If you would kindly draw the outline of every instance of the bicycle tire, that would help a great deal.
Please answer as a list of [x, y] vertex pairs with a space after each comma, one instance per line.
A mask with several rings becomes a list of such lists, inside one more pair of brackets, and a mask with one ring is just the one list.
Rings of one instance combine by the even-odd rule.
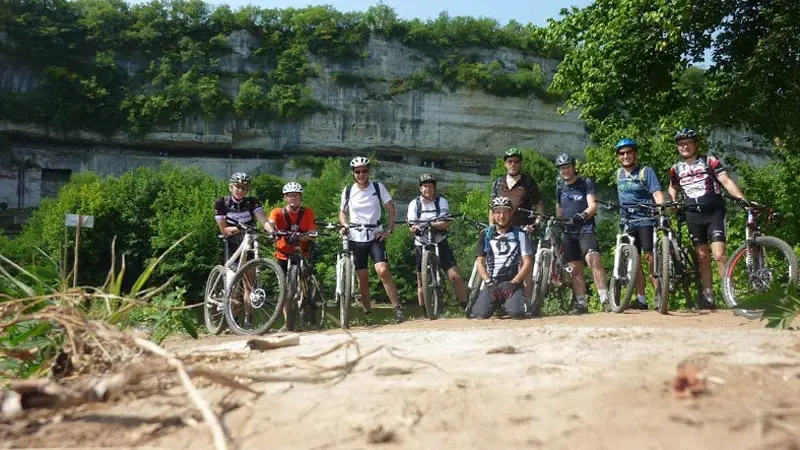
[[[763, 311], [759, 310], [748, 310], [737, 308], [736, 294], [733, 291], [733, 271], [739, 261], [745, 261], [741, 256], [745, 256], [747, 249], [747, 243], [744, 243], [736, 250], [728, 261], [724, 270], [725, 275], [723, 279], [723, 297], [728, 307], [732, 309], [736, 315], [752, 320], [759, 319], [762, 317]], [[786, 258], [789, 263], [789, 285], [796, 285], [798, 277], [798, 265], [797, 258], [793, 250], [789, 244], [778, 238], [770, 236], [760, 236], [755, 238], [755, 245], [761, 247], [773, 247], [780, 251]]]
[[[315, 316], [312, 320], [319, 328], [323, 328], [325, 323], [327, 308], [327, 303], [322, 291], [321, 286], [317, 278], [312, 275], [311, 278], [311, 285], [313, 290], [313, 294], [311, 300], [316, 306], [314, 312]], [[320, 314], [317, 319], [316, 314]]]
[[538, 316], [541, 314], [543, 304], [548, 293], [550, 274], [550, 268], [552, 264], [553, 253], [551, 249], [544, 248], [539, 250], [537, 254], [539, 257], [539, 265], [535, 264], [536, 270], [533, 275], [530, 304], [531, 304], [531, 315]]
[[[222, 331], [225, 321], [225, 317], [224, 306], [226, 293], [225, 284], [225, 277], [226, 271], [225, 267], [221, 265], [217, 265], [211, 270], [207, 279], [204, 291], [204, 319], [206, 328], [209, 334], [213, 335], [217, 335]], [[210, 299], [216, 300], [212, 303]]]
[[433, 320], [437, 319], [440, 308], [441, 297], [438, 286], [436, 286], [436, 275], [439, 270], [439, 264], [437, 255], [433, 252], [423, 248], [421, 262], [422, 271], [421, 276], [422, 291], [423, 301], [426, 313], [429, 319]]
[[623, 278], [618, 278], [612, 275], [609, 285], [609, 305], [613, 313], [622, 313], [629, 307], [631, 298], [635, 289], [638, 270], [640, 266], [640, 256], [636, 247], [630, 244], [623, 244], [619, 247], [620, 257], [620, 262], [619, 266], [623, 272]]
[[662, 257], [659, 259], [660, 265], [658, 269], [659, 278], [658, 283], [658, 289], [660, 296], [660, 300], [657, 305], [658, 311], [662, 314], [667, 314], [669, 310], [669, 304], [670, 292], [669, 288], [670, 284], [671, 244], [667, 236], [661, 236], [658, 241], [658, 247]]
[[339, 304], [339, 316], [340, 328], [345, 329], [349, 328], [349, 307], [352, 300], [352, 262], [349, 257], [344, 257], [339, 260], [337, 268], [337, 288], [338, 296], [337, 300]]
[[301, 294], [299, 286], [300, 278], [299, 267], [296, 265], [292, 265], [288, 270], [286, 276], [286, 315], [285, 324], [288, 331], [296, 332], [299, 309], [298, 310], [299, 297]]
[[[230, 285], [225, 304], [225, 316], [228, 327], [235, 335], [250, 335], [263, 334], [275, 323], [282, 310], [286, 295], [283, 271], [275, 260], [263, 258], [259, 258], [247, 262], [239, 268]], [[273, 276], [268, 280], [275, 283], [277, 291], [277, 298], [267, 297], [262, 287], [256, 287], [263, 291], [257, 295], [261, 296], [259, 300], [263, 301], [262, 306], [272, 306], [272, 311], [265, 309], [266, 314], [264, 323], [248, 329], [240, 325], [234, 316], [234, 296], [238, 297], [238, 285], [246, 281], [245, 273], [255, 268], [257, 278], [262, 273], [270, 272]], [[251, 297], [254, 295], [251, 290]]]
[[[683, 267], [682, 281], [683, 287], [683, 292], [686, 303], [687, 309], [699, 308], [701, 299], [700, 296], [701, 290], [700, 288], [701, 284], [699, 270], [693, 250], [682, 248], [681, 252], [685, 257], [686, 264]], [[694, 285], [694, 296], [692, 291]]]

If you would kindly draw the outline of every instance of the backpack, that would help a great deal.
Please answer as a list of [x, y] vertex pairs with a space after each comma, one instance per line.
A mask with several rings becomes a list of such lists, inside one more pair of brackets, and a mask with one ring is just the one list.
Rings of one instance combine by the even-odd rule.
[[301, 207], [298, 212], [296, 224], [292, 224], [290, 216], [284, 206], [283, 211], [284, 217], [290, 231], [299, 231], [300, 224], [305, 210], [305, 208]]
[[[372, 183], [379, 201], [379, 203], [381, 210], [381, 217], [384, 213], [384, 207], [379, 187], [379, 183], [377, 181], [373, 181]], [[345, 187], [345, 199], [344, 208], [348, 208], [350, 197], [350, 193], [352, 188], [352, 184]]]
[[[642, 185], [645, 185], [646, 173], [645, 175], [646, 169], [650, 166], [642, 166], [640, 170], [639, 171], [638, 179]], [[621, 179], [623, 168], [622, 169], [621, 167], [616, 170], [615, 177], [616, 182], [619, 182]]]
[[[419, 220], [421, 216], [422, 210], [422, 206], [421, 201], [418, 195], [415, 200], [416, 202], [416, 219]], [[441, 197], [437, 195], [435, 198], [435, 205], [436, 217], [438, 218], [441, 212], [440, 205], [440, 199]]]

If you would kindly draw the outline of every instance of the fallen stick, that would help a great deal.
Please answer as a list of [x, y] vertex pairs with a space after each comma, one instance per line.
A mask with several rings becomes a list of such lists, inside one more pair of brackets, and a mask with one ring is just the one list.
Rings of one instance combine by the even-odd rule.
[[140, 338], [133, 338], [135, 343], [141, 348], [164, 358], [169, 365], [175, 369], [182, 384], [192, 402], [198, 409], [207, 425], [210, 427], [215, 447], [218, 450], [227, 450], [227, 438], [222, 426], [218, 418], [191, 380], [182, 362], [178, 359], [159, 346], [150, 341], [144, 340]]

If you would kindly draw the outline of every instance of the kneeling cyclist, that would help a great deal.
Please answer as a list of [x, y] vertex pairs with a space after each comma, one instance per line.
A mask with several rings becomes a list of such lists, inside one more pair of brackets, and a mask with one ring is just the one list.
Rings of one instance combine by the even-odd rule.
[[[435, 219], [449, 214], [449, 205], [446, 198], [436, 195], [437, 179], [431, 174], [426, 173], [419, 176], [418, 183], [420, 195], [409, 203], [407, 213], [407, 219], [410, 224], [414, 221]], [[459, 274], [455, 259], [447, 238], [448, 222], [443, 220], [431, 223], [431, 227], [436, 230], [435, 238], [439, 253], [440, 267], [446, 271], [449, 279], [454, 285], [457, 299], [462, 310], [466, 304], [466, 292], [462, 278]], [[417, 288], [419, 304], [424, 315], [428, 315], [423, 304], [421, 277], [422, 242], [419, 237], [421, 233], [420, 226], [415, 224], [409, 227], [410, 232], [415, 235], [415, 254], [417, 273]]]
[[514, 210], [511, 200], [506, 197], [495, 197], [491, 203], [491, 212], [493, 225], [486, 229], [479, 240], [476, 254], [478, 273], [483, 280], [485, 285], [472, 308], [472, 315], [477, 318], [486, 319], [492, 316], [498, 304], [502, 304], [506, 313], [513, 318], [523, 318], [528, 310], [525, 296], [521, 287], [525, 279], [530, 276], [533, 264], [532, 245], [530, 238], [521, 228], [511, 225], [511, 220]]
[[[282, 192], [286, 203], [284, 207], [275, 208], [270, 212], [269, 219], [266, 225], [267, 231], [272, 234], [276, 231], [292, 232], [292, 235], [280, 237], [276, 239], [274, 256], [286, 275], [288, 263], [288, 257], [295, 252], [295, 248], [298, 244], [304, 256], [311, 266], [310, 256], [311, 236], [299, 236], [302, 233], [316, 230], [315, 217], [313, 210], [302, 206], [302, 198], [303, 188], [298, 182], [289, 182], [283, 186]], [[315, 305], [309, 303], [300, 310], [300, 318], [301, 324], [309, 320], [313, 322]], [[284, 317], [287, 316], [289, 298], [284, 304]]]

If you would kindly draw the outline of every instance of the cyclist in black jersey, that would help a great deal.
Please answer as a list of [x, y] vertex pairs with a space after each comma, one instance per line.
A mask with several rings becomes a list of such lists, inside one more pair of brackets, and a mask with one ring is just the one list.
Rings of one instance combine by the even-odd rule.
[[257, 198], [245, 196], [251, 189], [251, 177], [245, 173], [237, 172], [230, 177], [229, 187], [231, 195], [220, 197], [215, 200], [215, 218], [221, 234], [229, 238], [225, 240], [225, 261], [236, 250], [243, 240], [239, 229], [235, 226], [236, 222], [250, 224], [257, 219], [267, 231], [267, 218], [262, 206]]

